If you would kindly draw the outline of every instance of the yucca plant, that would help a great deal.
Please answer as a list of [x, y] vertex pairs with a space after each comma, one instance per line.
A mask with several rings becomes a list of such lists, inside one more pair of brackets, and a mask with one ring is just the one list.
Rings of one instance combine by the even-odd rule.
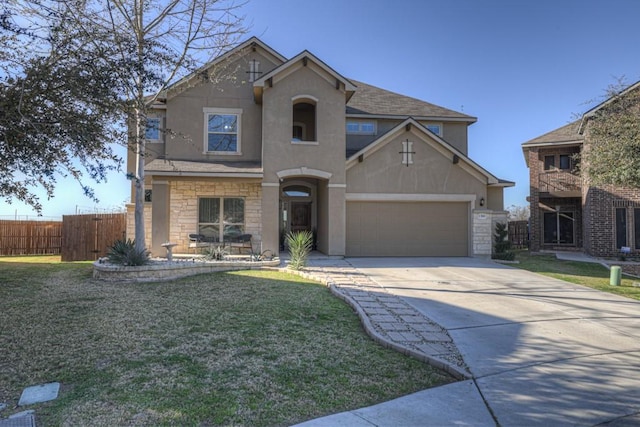
[[307, 261], [308, 256], [312, 249], [313, 239], [313, 234], [309, 231], [300, 231], [296, 232], [289, 232], [286, 237], [286, 243], [289, 249], [290, 259], [289, 268], [296, 270], [299, 270], [305, 266]]
[[108, 249], [107, 258], [111, 263], [126, 266], [139, 266], [148, 263], [150, 254], [146, 249], [141, 251], [136, 249], [135, 242], [130, 239], [124, 240], [123, 238], [115, 241], [113, 245]]

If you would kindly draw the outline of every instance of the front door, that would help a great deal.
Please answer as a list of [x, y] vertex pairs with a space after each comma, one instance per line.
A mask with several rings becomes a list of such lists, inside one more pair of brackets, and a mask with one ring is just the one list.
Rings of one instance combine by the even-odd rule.
[[311, 231], [312, 227], [311, 216], [311, 202], [291, 202], [291, 218], [290, 229], [292, 232], [303, 231]]

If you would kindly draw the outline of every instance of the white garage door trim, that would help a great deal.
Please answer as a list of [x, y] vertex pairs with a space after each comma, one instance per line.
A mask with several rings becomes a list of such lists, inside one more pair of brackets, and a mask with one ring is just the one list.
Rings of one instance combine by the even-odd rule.
[[371, 201], [422, 202], [475, 202], [477, 198], [476, 194], [418, 194], [378, 193], [346, 193], [345, 196], [347, 201]]

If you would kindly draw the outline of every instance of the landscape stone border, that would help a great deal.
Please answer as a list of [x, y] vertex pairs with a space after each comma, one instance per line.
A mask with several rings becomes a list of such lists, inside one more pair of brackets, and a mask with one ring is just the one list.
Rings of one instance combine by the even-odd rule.
[[206, 273], [229, 271], [261, 269], [267, 267], [276, 267], [280, 265], [280, 260], [276, 258], [268, 261], [254, 261], [236, 260], [214, 261], [191, 260], [171, 261], [153, 260], [148, 264], [141, 266], [124, 266], [107, 263], [103, 260], [99, 260], [93, 263], [93, 278], [109, 282], [149, 282], [171, 280]]

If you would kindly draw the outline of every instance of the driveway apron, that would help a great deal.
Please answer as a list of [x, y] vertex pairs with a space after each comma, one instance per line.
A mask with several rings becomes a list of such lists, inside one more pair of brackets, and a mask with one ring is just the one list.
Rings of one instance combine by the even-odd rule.
[[447, 329], [473, 376], [479, 393], [499, 426], [559, 425], [634, 425], [640, 418], [640, 302], [502, 265], [486, 260], [471, 258], [349, 258], [349, 262], [388, 291], [402, 298], [426, 316]]

